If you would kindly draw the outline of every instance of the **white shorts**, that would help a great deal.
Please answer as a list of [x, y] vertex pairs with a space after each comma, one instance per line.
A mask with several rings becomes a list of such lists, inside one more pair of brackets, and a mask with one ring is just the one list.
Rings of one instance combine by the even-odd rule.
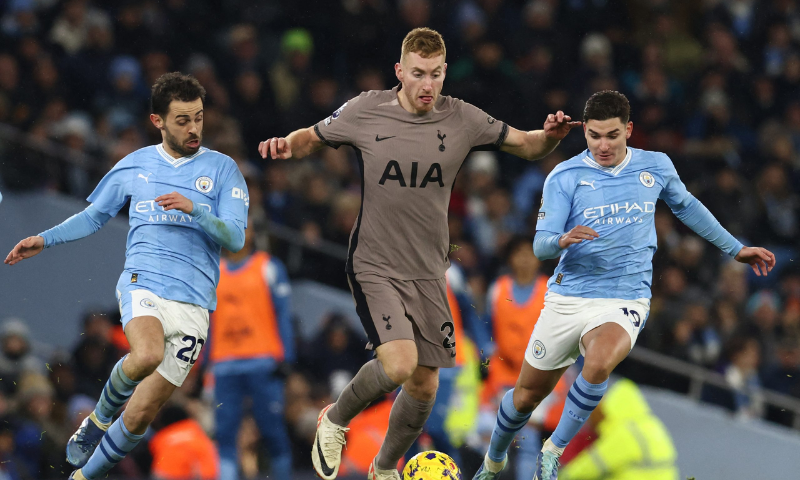
[[124, 328], [132, 318], [143, 316], [152, 316], [159, 319], [164, 330], [165, 342], [164, 358], [156, 371], [175, 386], [180, 387], [188, 375], [206, 341], [209, 327], [209, 311], [197, 305], [164, 299], [147, 290], [137, 289], [126, 292], [117, 292]]
[[627, 331], [631, 339], [631, 349], [634, 345], [650, 311], [650, 300], [645, 298], [633, 300], [587, 298], [564, 296], [549, 291], [545, 298], [544, 306], [529, 341], [525, 354], [525, 360], [532, 366], [540, 370], [554, 370], [573, 364], [579, 356], [585, 354], [582, 338], [589, 331], [605, 323], [617, 323]]

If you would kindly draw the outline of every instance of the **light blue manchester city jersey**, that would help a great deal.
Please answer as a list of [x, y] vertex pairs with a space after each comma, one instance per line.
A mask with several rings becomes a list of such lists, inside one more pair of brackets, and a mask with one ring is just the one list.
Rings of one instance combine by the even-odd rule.
[[176, 191], [189, 199], [195, 204], [223, 220], [231, 220], [246, 228], [249, 199], [244, 179], [235, 162], [228, 156], [202, 147], [195, 155], [176, 159], [165, 152], [161, 145], [143, 148], [125, 157], [108, 172], [88, 199], [98, 210], [113, 216], [130, 200], [129, 219], [130, 228], [127, 238], [125, 269], [117, 285], [119, 293], [142, 287], [163, 298], [195, 304], [213, 311], [216, 305], [216, 287], [219, 277], [219, 260], [221, 247], [208, 236], [190, 215], [177, 210], [164, 211], [155, 201], [156, 197]]
[[589, 226], [599, 234], [599, 238], [572, 245], [563, 251], [560, 261], [548, 285], [550, 291], [563, 295], [590, 298], [609, 298], [632, 299], [651, 297], [652, 258], [658, 244], [654, 222], [655, 203], [661, 198], [674, 210], [692, 197], [680, 179], [670, 159], [663, 153], [628, 148], [626, 157], [617, 167], [604, 167], [596, 163], [588, 150], [558, 165], [546, 178], [536, 230], [557, 234], [567, 232], [577, 225]]

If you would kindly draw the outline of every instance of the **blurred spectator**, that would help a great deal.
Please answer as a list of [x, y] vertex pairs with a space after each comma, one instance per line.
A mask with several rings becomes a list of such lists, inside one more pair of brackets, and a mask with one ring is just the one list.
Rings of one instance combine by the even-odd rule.
[[757, 193], [760, 205], [760, 212], [761, 226], [755, 230], [762, 235], [765, 241], [796, 247], [797, 243], [797, 237], [800, 232], [800, 197], [789, 187], [789, 180], [784, 169], [776, 163], [765, 167], [756, 183]]
[[77, 53], [85, 46], [91, 24], [99, 23], [110, 24], [107, 15], [103, 12], [90, 7], [88, 0], [69, 0], [64, 2], [61, 14], [56, 20], [50, 32], [50, 40], [62, 48], [64, 52], [71, 55]]
[[90, 311], [83, 318], [83, 335], [73, 351], [73, 362], [76, 374], [75, 383], [76, 392], [94, 398], [99, 398], [102, 392], [104, 384], [102, 379], [107, 378], [122, 354], [111, 342], [113, 324], [106, 314], [95, 311]]
[[778, 317], [781, 308], [780, 299], [776, 294], [770, 291], [761, 291], [752, 295], [748, 300], [746, 306], [746, 312], [749, 322], [746, 327], [746, 331], [750, 334], [752, 339], [756, 340], [760, 345], [761, 349], [767, 358], [774, 358], [778, 341], [777, 335]]
[[694, 302], [684, 307], [682, 316], [673, 327], [671, 344], [668, 354], [702, 366], [711, 367], [715, 366], [722, 349], [722, 343], [718, 333], [710, 322], [709, 312], [704, 302]]
[[3, 380], [0, 384], [0, 389], [7, 394], [12, 394], [17, 391], [19, 382], [22, 376], [27, 373], [35, 373], [42, 374], [45, 369], [45, 362], [34, 354], [31, 343], [30, 330], [22, 320], [14, 318], [7, 318], [0, 326], [0, 376]]
[[777, 362], [766, 367], [763, 377], [763, 385], [764, 387], [778, 392], [800, 398], [800, 340], [796, 337], [786, 337], [779, 343], [777, 351]]
[[[522, 367], [529, 340], [544, 305], [544, 297], [547, 290], [548, 277], [540, 273], [540, 263], [533, 253], [533, 238], [528, 236], [516, 236], [509, 241], [505, 248], [505, 261], [510, 271], [506, 274], [499, 277], [489, 288], [486, 307], [486, 319], [491, 335], [493, 352], [486, 366], [488, 373], [481, 392], [481, 403], [486, 404], [501, 396], [516, 384], [519, 373]], [[525, 426], [517, 436], [517, 444], [520, 449], [516, 456], [517, 479], [527, 478], [535, 467], [540, 433], [531, 426]]]
[[738, 415], [745, 417], [759, 417], [763, 412], [763, 399], [759, 391], [761, 383], [758, 373], [761, 349], [757, 340], [751, 338], [739, 337], [733, 339], [727, 347], [727, 364], [723, 366], [723, 374], [728, 384], [733, 390], [733, 411]]
[[366, 339], [349, 325], [345, 317], [338, 314], [331, 314], [323, 322], [320, 332], [310, 341], [309, 345], [314, 345], [314, 348], [304, 348], [301, 360], [304, 371], [314, 380], [324, 385], [329, 396], [335, 399], [355, 375], [364, 363], [369, 360], [371, 353], [364, 349]]
[[286, 112], [296, 105], [309, 80], [308, 76], [310, 72], [313, 49], [313, 38], [307, 30], [301, 29], [292, 29], [284, 33], [281, 42], [281, 50], [282, 58], [274, 64], [269, 73], [269, 77], [275, 96], [275, 103], [280, 110]]
[[207, 55], [200, 53], [194, 53], [189, 58], [186, 64], [185, 69], [197, 78], [207, 91], [206, 104], [225, 110], [230, 106], [230, 95], [228, 90], [218, 78], [216, 68], [213, 62]]
[[168, 405], [160, 413], [153, 426], [156, 431], [149, 442], [150, 451], [153, 457], [152, 476], [155, 480], [183, 480], [187, 479], [208, 480], [214, 480], [220, 478], [220, 466], [216, 447], [197, 421], [188, 417], [187, 413], [180, 407], [176, 405]]
[[264, 83], [260, 75], [253, 71], [243, 71], [235, 80], [235, 92], [232, 99], [234, 116], [241, 122], [243, 139], [246, 145], [254, 148], [262, 139], [271, 135], [276, 131], [277, 127], [273, 94], [269, 89], [269, 84]]
[[219, 404], [215, 412], [217, 441], [220, 449], [220, 471], [212, 477], [230, 480], [238, 479], [237, 440], [245, 398], [252, 398], [254, 406], [252, 413], [262, 436], [269, 447], [271, 475], [280, 478], [290, 478], [292, 465], [290, 446], [283, 415], [285, 401], [283, 381], [295, 360], [294, 333], [291, 318], [290, 298], [291, 290], [285, 268], [280, 260], [254, 249], [254, 228], [247, 228], [244, 248], [236, 253], [225, 251], [220, 267], [220, 279], [217, 291], [218, 301], [209, 338], [211, 350], [210, 356], [215, 380], [214, 399]]
[[[754, 212], [755, 202], [751, 195], [747, 190], [747, 185], [734, 169], [728, 168], [722, 168], [715, 174], [713, 185], [705, 190], [699, 197], [702, 202], [711, 212], [734, 236], [741, 237], [751, 233], [751, 226], [758, 213]], [[730, 205], [738, 205], [737, 209], [731, 209]]]
[[501, 391], [513, 387], [521, 368], [528, 341], [544, 304], [544, 295], [547, 290], [548, 277], [540, 272], [540, 262], [533, 254], [533, 238], [525, 236], [518, 236], [511, 239], [506, 247], [505, 257], [508, 273], [499, 277], [489, 288], [486, 309], [486, 323], [492, 339], [492, 345], [480, 345], [481, 348], [490, 348], [494, 351], [484, 351], [485, 356], [491, 355], [488, 364], [488, 374], [482, 395], [483, 399], [494, 398]]

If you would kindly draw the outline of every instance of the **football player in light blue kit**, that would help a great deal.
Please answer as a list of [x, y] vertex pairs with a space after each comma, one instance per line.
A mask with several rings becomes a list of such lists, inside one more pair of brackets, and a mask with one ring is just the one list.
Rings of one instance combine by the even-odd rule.
[[725, 230], [713, 216], [684, 186], [671, 161], [665, 154], [629, 148], [625, 145], [633, 129], [627, 97], [617, 92], [604, 91], [595, 94], [587, 101], [583, 118], [588, 149], [557, 166], [546, 179], [534, 243], [534, 253], [541, 259], [562, 257], [548, 285], [544, 307], [526, 349], [525, 360], [515, 387], [502, 400], [489, 449], [475, 480], [496, 480], [506, 463], [506, 452], [515, 435], [527, 422], [534, 408], [550, 393], [565, 370], [583, 353], [585, 360], [583, 369], [571, 388], [558, 426], [539, 454], [534, 480], [556, 480], [560, 455], [603, 397], [610, 373], [629, 353], [646, 322], [650, 306], [653, 255], [657, 247], [654, 213], [656, 202], [662, 198], [683, 223], [739, 262], [750, 264], [757, 275], [767, 274], [775, 264], [775, 256], [764, 248], [744, 246]]
[[[45, 248], [82, 238], [96, 232], [130, 200], [130, 208], [125, 267], [116, 288], [125, 333], [132, 351], [116, 364], [95, 409], [67, 443], [67, 460], [78, 469], [69, 478], [90, 480], [104, 477], [142, 438], [149, 424], [177, 387], [183, 383], [206, 340], [209, 323], [209, 311], [215, 310], [221, 246], [235, 252], [243, 247], [249, 199], [244, 179], [235, 162], [227, 156], [200, 146], [202, 138], [204, 89], [194, 77], [177, 73], [168, 73], [159, 78], [152, 87], [152, 123], [161, 131], [163, 143], [141, 149], [123, 158], [102, 180], [87, 200], [92, 203], [82, 212], [40, 235], [24, 239], [10, 252], [4, 263], [12, 265], [39, 253]], [[117, 420], [112, 420], [127, 401], [129, 406]]]

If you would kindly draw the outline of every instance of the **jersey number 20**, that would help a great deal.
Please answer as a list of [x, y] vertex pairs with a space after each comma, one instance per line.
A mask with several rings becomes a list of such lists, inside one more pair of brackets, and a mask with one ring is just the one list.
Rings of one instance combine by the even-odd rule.
[[[201, 338], [197, 340], [195, 337], [187, 335], [181, 340], [184, 342], [189, 342], [190, 345], [179, 350], [176, 355], [179, 360], [190, 363], [192, 365], [194, 365], [197, 359], [197, 357], [204, 344], [205, 340]], [[187, 353], [191, 354], [191, 358], [188, 358], [185, 354]], [[196, 345], [198, 348], [195, 350]]]

